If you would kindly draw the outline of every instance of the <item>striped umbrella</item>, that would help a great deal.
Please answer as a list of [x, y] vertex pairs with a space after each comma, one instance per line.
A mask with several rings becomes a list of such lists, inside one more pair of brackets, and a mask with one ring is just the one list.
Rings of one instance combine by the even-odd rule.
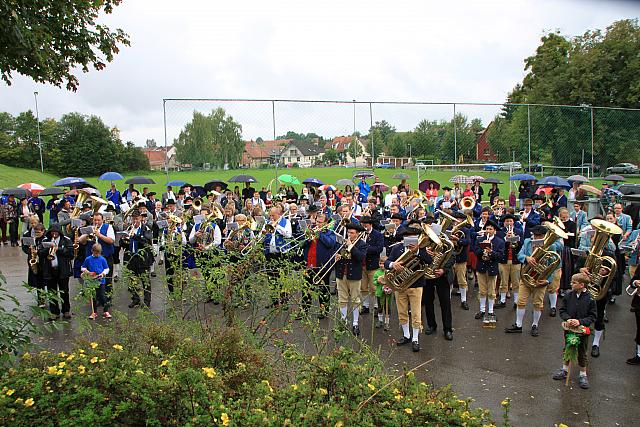
[[465, 175], [457, 175], [453, 177], [449, 180], [449, 181], [453, 183], [467, 183], [469, 178]]
[[18, 188], [21, 188], [30, 191], [32, 195], [36, 195], [43, 191], [46, 188], [41, 185], [36, 183], [24, 183], [18, 186]]

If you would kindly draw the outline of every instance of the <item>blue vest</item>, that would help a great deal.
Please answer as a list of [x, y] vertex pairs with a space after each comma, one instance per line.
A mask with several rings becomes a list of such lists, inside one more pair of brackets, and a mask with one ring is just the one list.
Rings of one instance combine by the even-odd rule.
[[[100, 244], [102, 248], [102, 256], [106, 258], [113, 255], [114, 251], [114, 244], [108, 244], [103, 241], [95, 241]], [[100, 228], [100, 234], [106, 235], [109, 225], [110, 224], [104, 223]], [[85, 251], [87, 257], [92, 255], [92, 245], [86, 245]]]
[[[275, 245], [277, 253], [283, 253], [283, 249], [286, 251], [287, 248], [282, 248], [285, 246], [285, 240], [283, 235], [274, 231], [275, 235]], [[272, 235], [273, 234], [269, 233], [265, 235], [264, 246], [265, 253], [270, 253], [270, 249], [271, 243]], [[278, 225], [285, 228], [287, 219], [283, 217], [279, 221]]]

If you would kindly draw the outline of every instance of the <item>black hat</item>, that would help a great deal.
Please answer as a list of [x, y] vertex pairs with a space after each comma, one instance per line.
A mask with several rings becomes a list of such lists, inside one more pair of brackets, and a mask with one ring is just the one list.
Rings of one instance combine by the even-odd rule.
[[537, 225], [531, 228], [532, 235], [545, 235], [547, 231], [547, 228], [541, 225]]
[[496, 230], [500, 229], [499, 228], [498, 224], [496, 222], [492, 220], [488, 220], [485, 224], [485, 228], [487, 226], [491, 226]]
[[55, 223], [51, 225], [47, 231], [47, 236], [50, 236], [50, 233], [54, 231], [59, 233], [60, 235], [61, 233], [61, 229], [59, 224], [57, 223]]
[[450, 215], [457, 219], [466, 219], [467, 216], [463, 213], [459, 211], [452, 211]]
[[444, 191], [450, 191], [453, 189], [447, 186], [445, 186], [441, 189]]
[[307, 212], [309, 212], [310, 213], [319, 211], [319, 207], [314, 204], [312, 206], [311, 204], [307, 210]]
[[154, 192], [151, 192], [147, 193], [148, 198], [149, 197], [152, 196], [154, 196], [158, 193]]
[[177, 202], [173, 199], [169, 199], [166, 201], [166, 205], [175, 205], [176, 203]]
[[84, 202], [82, 206], [82, 209], [92, 208], [92, 202]]
[[111, 201], [106, 207], [105, 210], [107, 212], [114, 212], [116, 211], [115, 207]]
[[190, 196], [186, 196], [188, 197], [185, 197], [184, 201], [187, 202], [187, 201], [191, 201], [194, 199]]
[[502, 219], [503, 222], [508, 219], [512, 219], [512, 220], [516, 221], [516, 219], [514, 215], [510, 214], [507, 214], [503, 216]]
[[369, 216], [363, 216], [362, 218], [361, 216], [360, 223], [363, 224], [372, 224], [374, 223], [373, 219]]
[[136, 209], [134, 209], [131, 214], [132, 217], [140, 217], [141, 215], [140, 211]]
[[404, 221], [405, 219], [400, 213], [396, 213], [392, 215], [391, 214], [391, 219], [398, 219]]
[[346, 225], [346, 229], [349, 230], [355, 230], [359, 232], [365, 231], [363, 227], [359, 224], [351, 223]]

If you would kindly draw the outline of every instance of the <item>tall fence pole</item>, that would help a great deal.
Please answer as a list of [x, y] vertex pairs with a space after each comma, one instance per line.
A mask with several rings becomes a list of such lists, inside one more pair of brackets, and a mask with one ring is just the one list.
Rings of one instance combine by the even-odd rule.
[[37, 97], [38, 93], [37, 90], [34, 94], [36, 111], [37, 129], [38, 140], [39, 152], [41, 167], [41, 173], [44, 173], [43, 162], [42, 144], [41, 139], [41, 135], [39, 121], [39, 115], [38, 102]]
[[[528, 164], [530, 168], [531, 166], [531, 133], [530, 112], [530, 107], [531, 106], [527, 105], [527, 115], [528, 135]], [[529, 173], [531, 173], [531, 170], [529, 170]]]
[[168, 155], [167, 134], [166, 113], [166, 99], [163, 99], [163, 118], [164, 136], [165, 158], [165, 171], [167, 178], [167, 184], [169, 181], [169, 174]]
[[457, 170], [457, 136], [456, 115], [456, 105], [454, 102], [453, 107], [453, 118], [454, 138], [454, 170], [458, 171]]
[[353, 103], [353, 144], [354, 169], [355, 168], [357, 167], [357, 155], [356, 157], [357, 151], [357, 146], [356, 125], [356, 101], [354, 98]]
[[370, 115], [370, 130], [369, 134], [371, 139], [371, 167], [374, 172], [375, 170], [375, 153], [374, 136], [373, 127], [372, 108], [372, 104], [370, 101], [369, 105]]
[[593, 170], [594, 166], [594, 148], [595, 144], [594, 141], [595, 137], [594, 130], [594, 109], [592, 105], [590, 110], [591, 132], [591, 163], [590, 168], [592, 171], [592, 175], [596, 172]]
[[[271, 100], [272, 108], [272, 115], [273, 135], [273, 139], [275, 142], [276, 138], [276, 129], [275, 108], [275, 101]], [[278, 165], [279, 161], [280, 153], [277, 146], [275, 146], [276, 155], [275, 164], [275, 178], [277, 182], [278, 172]], [[278, 188], [280, 187], [275, 187]]]

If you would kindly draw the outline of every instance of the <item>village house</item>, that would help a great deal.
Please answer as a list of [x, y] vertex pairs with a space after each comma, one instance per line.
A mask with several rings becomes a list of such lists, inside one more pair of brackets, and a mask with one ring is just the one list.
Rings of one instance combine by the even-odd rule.
[[354, 161], [353, 154], [353, 149], [352, 145], [354, 141], [359, 145], [359, 149], [357, 149], [358, 155], [355, 160], [356, 166], [364, 166], [367, 164], [366, 147], [365, 148], [366, 140], [358, 137], [350, 136], [340, 136], [326, 142], [324, 147], [325, 151], [328, 149], [332, 149], [336, 150], [343, 160], [344, 162], [351, 163]]
[[179, 170], [176, 157], [176, 149], [173, 145], [168, 147], [147, 147], [141, 148], [142, 152], [148, 159], [151, 170], [166, 170], [167, 164], [170, 170]]
[[311, 142], [303, 141], [290, 140], [288, 144], [282, 148], [280, 156], [281, 162], [290, 165], [297, 164], [301, 167], [310, 167], [320, 160], [325, 151], [324, 148]]
[[285, 139], [283, 140], [276, 140], [262, 141], [258, 142], [253, 140], [245, 142], [245, 149], [242, 157], [241, 166], [249, 168], [258, 168], [264, 164], [269, 165], [274, 164], [282, 151], [283, 147], [289, 144], [293, 140], [289, 139]]

